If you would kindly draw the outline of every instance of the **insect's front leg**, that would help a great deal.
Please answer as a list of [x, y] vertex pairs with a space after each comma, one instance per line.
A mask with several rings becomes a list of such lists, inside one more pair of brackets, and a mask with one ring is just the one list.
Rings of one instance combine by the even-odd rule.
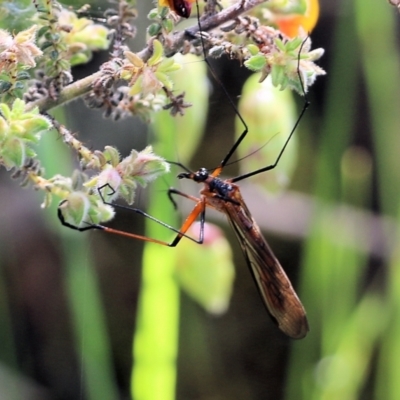
[[193, 196], [189, 195], [179, 190], [172, 187], [168, 189], [168, 197], [171, 202], [173, 205], [175, 210], [177, 210], [177, 204], [173, 197], [173, 195], [178, 195], [189, 199], [195, 202], [199, 202], [201, 200]]

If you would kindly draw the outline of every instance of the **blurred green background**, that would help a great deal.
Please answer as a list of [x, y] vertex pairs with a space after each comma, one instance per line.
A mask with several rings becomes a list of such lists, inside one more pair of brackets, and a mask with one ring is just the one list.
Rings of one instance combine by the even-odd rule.
[[[243, 193], [257, 221], [297, 290], [308, 314], [311, 331], [305, 339], [295, 342], [283, 336], [267, 316], [233, 233], [222, 218], [218, 220], [233, 247], [236, 277], [230, 309], [221, 317], [211, 316], [185, 294], [175, 294], [176, 321], [179, 325], [177, 371], [170, 371], [172, 387], [176, 375], [176, 399], [188, 400], [247, 399], [325, 400], [330, 399], [398, 399], [400, 395], [400, 267], [399, 241], [400, 153], [400, 111], [399, 12], [385, 0], [362, 0], [333, 2], [322, 0], [319, 23], [312, 34], [313, 48], [324, 47], [327, 53], [319, 63], [327, 72], [310, 90], [311, 106], [298, 131], [299, 161], [289, 190], [271, 199], [249, 182], [243, 183]], [[131, 391], [132, 340], [137, 324], [143, 244], [96, 232], [84, 234], [69, 231], [59, 226], [55, 210], [40, 210], [41, 194], [29, 189], [22, 190], [2, 169], [0, 200], [0, 397], [7, 399], [129, 399]], [[78, 102], [68, 106], [66, 123], [88, 145], [97, 148], [113, 143], [125, 154], [132, 148], [141, 149], [151, 138], [137, 119], [118, 122], [104, 121], [96, 111], [87, 112]], [[205, 136], [190, 163], [191, 168], [216, 166], [234, 141], [234, 115], [220, 92], [214, 84]], [[40, 151], [48, 161], [47, 174], [71, 170], [69, 155], [55, 136]], [[238, 65], [223, 60], [215, 66], [233, 98], [238, 95], [246, 74]], [[169, 186], [176, 185], [175, 170], [150, 195], [145, 191], [138, 196], [138, 207], [146, 207], [156, 192], [159, 211], [173, 214], [164, 190]], [[144, 219], [121, 212], [113, 227], [143, 233]], [[73, 72], [77, 78], [88, 74], [89, 65]], [[159, 335], [163, 335], [161, 320], [164, 304], [153, 311], [160, 316]], [[137, 50], [143, 46], [143, 30], [139, 27]], [[141, 15], [145, 15], [151, 4], [139, 4]], [[161, 393], [153, 399], [170, 399], [169, 394]], [[238, 172], [235, 165], [225, 173], [230, 176]]]

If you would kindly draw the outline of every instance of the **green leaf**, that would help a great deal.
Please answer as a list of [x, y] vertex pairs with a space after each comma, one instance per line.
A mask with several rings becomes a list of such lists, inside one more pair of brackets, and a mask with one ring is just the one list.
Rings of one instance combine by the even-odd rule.
[[41, 46], [41, 49], [44, 50], [48, 48], [49, 47], [53, 46], [53, 43], [49, 41], [44, 42]]
[[38, 30], [37, 35], [39, 37], [40, 37], [44, 35], [50, 28], [51, 27], [47, 25], [42, 27]]
[[163, 26], [167, 33], [168, 33], [172, 32], [174, 28], [174, 24], [172, 20], [168, 19], [165, 19], [163, 22]]
[[147, 16], [148, 19], [152, 20], [158, 17], [159, 13], [158, 14], [158, 10], [159, 9], [155, 8], [151, 10], [150, 10]]
[[14, 86], [15, 90], [21, 90], [25, 88], [25, 84], [23, 82], [17, 81]]
[[9, 169], [16, 167], [20, 168], [24, 165], [26, 158], [26, 148], [24, 141], [16, 137], [12, 137], [2, 143], [1, 157], [6, 168]]
[[117, 166], [120, 161], [120, 155], [118, 151], [115, 147], [110, 146], [106, 146], [104, 150], [103, 154], [108, 162], [113, 166]]
[[[209, 312], [215, 314], [220, 314], [226, 311], [231, 297], [235, 273], [230, 245], [218, 227], [207, 223], [205, 226], [205, 240], [202, 246], [188, 240], [183, 240], [177, 251], [177, 261], [176, 276], [179, 283], [183, 290]], [[189, 231], [190, 236], [197, 238], [199, 234], [199, 224], [195, 224]]]
[[0, 103], [0, 112], [2, 116], [5, 120], [10, 121], [12, 114], [12, 112], [8, 105], [5, 103]]
[[80, 227], [86, 219], [87, 221], [90, 206], [90, 202], [86, 193], [80, 192], [72, 192], [67, 198], [65, 202], [60, 206], [60, 208], [66, 221], [71, 224]]
[[271, 76], [272, 84], [276, 87], [277, 87], [283, 83], [283, 79], [285, 75], [285, 70], [284, 66], [274, 65], [273, 65], [271, 69]]
[[[239, 111], [246, 122], [251, 133], [252, 140], [242, 142], [238, 149], [238, 156], [241, 161], [239, 167], [241, 173], [256, 170], [267, 164], [273, 163], [280, 151], [293, 127], [297, 117], [293, 96], [290, 90], [282, 91], [272, 85], [270, 76], [259, 84], [259, 74], [254, 74], [245, 82], [239, 104]], [[279, 167], [272, 170], [265, 174], [259, 174], [252, 178], [252, 182], [264, 188], [270, 193], [280, 192], [289, 182], [297, 162], [297, 135], [293, 135], [279, 163]], [[236, 118], [236, 139], [243, 131], [243, 124]]]
[[298, 51], [297, 51], [299, 47], [303, 41], [303, 39], [299, 37], [297, 37], [292, 40], [286, 43], [286, 51], [288, 52], [292, 52], [296, 51], [296, 53], [295, 55], [298, 56]]
[[158, 23], [152, 23], [148, 28], [148, 35], [152, 37], [155, 36], [156, 36], [160, 33], [162, 28], [160, 24]]
[[197, 149], [200, 141], [204, 132], [208, 103], [208, 88], [207, 69], [204, 62], [198, 62], [202, 59], [191, 54], [184, 55], [174, 55], [175, 62], [183, 66], [181, 70], [174, 72], [169, 75], [174, 81], [174, 89], [177, 93], [185, 91], [185, 101], [193, 106], [186, 109], [183, 116], [172, 117], [169, 113], [165, 112], [157, 113], [154, 117], [153, 128], [160, 142], [168, 141], [170, 137], [175, 138], [176, 153], [180, 155], [180, 160], [183, 164], [187, 164]]
[[247, 44], [247, 48], [251, 55], [254, 56], [258, 54], [260, 50], [259, 50], [258, 46], [257, 46], [253, 44], [249, 44], [248, 46]]
[[21, 72], [18, 72], [17, 76], [17, 80], [25, 80], [30, 79], [30, 74], [28, 72], [24, 71], [19, 71]]
[[59, 52], [56, 50], [52, 50], [49, 54], [50, 58], [55, 61], [57, 60], [59, 56]]
[[161, 72], [156, 71], [154, 75], [156, 76], [156, 77], [163, 85], [165, 87], [169, 90], [172, 90], [173, 88], [173, 83], [169, 76]]
[[149, 66], [155, 65], [161, 61], [163, 56], [163, 47], [161, 43], [161, 42], [156, 39], [153, 42], [153, 54], [149, 59], [147, 63]]
[[12, 85], [13, 84], [7, 81], [1, 80], [0, 81], [0, 94], [6, 93], [7, 91], [11, 89]]
[[249, 69], [253, 71], [258, 71], [265, 67], [266, 63], [265, 55], [264, 57], [262, 54], [258, 54], [254, 56], [249, 58], [248, 60], [244, 62], [244, 65]]

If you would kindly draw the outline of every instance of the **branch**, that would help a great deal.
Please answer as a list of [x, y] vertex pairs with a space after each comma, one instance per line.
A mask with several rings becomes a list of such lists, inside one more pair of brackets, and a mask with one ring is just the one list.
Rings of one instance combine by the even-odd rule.
[[38, 106], [40, 112], [43, 113], [48, 111], [53, 108], [67, 103], [86, 94], [91, 90], [93, 82], [101, 77], [103, 73], [99, 71], [89, 76], [75, 82], [67, 86], [61, 91], [59, 96], [55, 99], [48, 97], [32, 102], [28, 103], [26, 106], [26, 111], [29, 111]]
[[263, 3], [267, 2], [269, 0], [242, 0], [216, 14], [210, 16], [200, 21], [200, 23], [193, 27], [189, 28], [184, 31], [174, 33], [174, 38], [170, 47], [165, 47], [165, 53], [167, 57], [170, 57], [176, 53], [182, 46], [185, 40], [192, 40], [200, 30], [206, 32], [211, 30], [227, 22], [236, 18], [242, 14]]
[[[216, 14], [207, 17], [202, 20], [199, 27], [199, 23], [185, 31], [175, 32], [171, 35], [173, 40], [166, 40], [165, 49], [165, 53], [166, 57], [170, 57], [177, 53], [182, 47], [185, 40], [193, 40], [199, 31], [209, 31], [228, 21], [236, 18], [240, 15], [261, 4], [269, 0], [241, 0]], [[41, 113], [46, 112], [55, 107], [65, 104], [90, 92], [93, 82], [102, 76], [102, 72], [97, 72], [93, 74], [69, 85], [64, 88], [57, 99], [47, 98], [41, 99], [31, 103], [28, 103], [26, 107], [27, 111], [31, 110], [37, 106]], [[153, 51], [152, 46], [152, 40], [150, 40], [148, 45], [141, 51], [137, 55], [145, 61], [151, 57]]]

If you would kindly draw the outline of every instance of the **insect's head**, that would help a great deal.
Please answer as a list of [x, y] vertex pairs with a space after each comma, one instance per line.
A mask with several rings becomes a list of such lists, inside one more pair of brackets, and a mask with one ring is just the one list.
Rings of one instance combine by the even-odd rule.
[[185, 18], [189, 18], [191, 11], [192, 5], [190, 1], [184, 0], [173, 0], [173, 8], [176, 13], [180, 16]]
[[202, 182], [206, 181], [209, 176], [209, 173], [207, 169], [206, 168], [202, 168], [197, 171], [198, 172], [192, 173], [193, 172], [187, 173], [182, 173], [178, 175], [178, 178], [181, 179], [190, 179], [196, 182]]

